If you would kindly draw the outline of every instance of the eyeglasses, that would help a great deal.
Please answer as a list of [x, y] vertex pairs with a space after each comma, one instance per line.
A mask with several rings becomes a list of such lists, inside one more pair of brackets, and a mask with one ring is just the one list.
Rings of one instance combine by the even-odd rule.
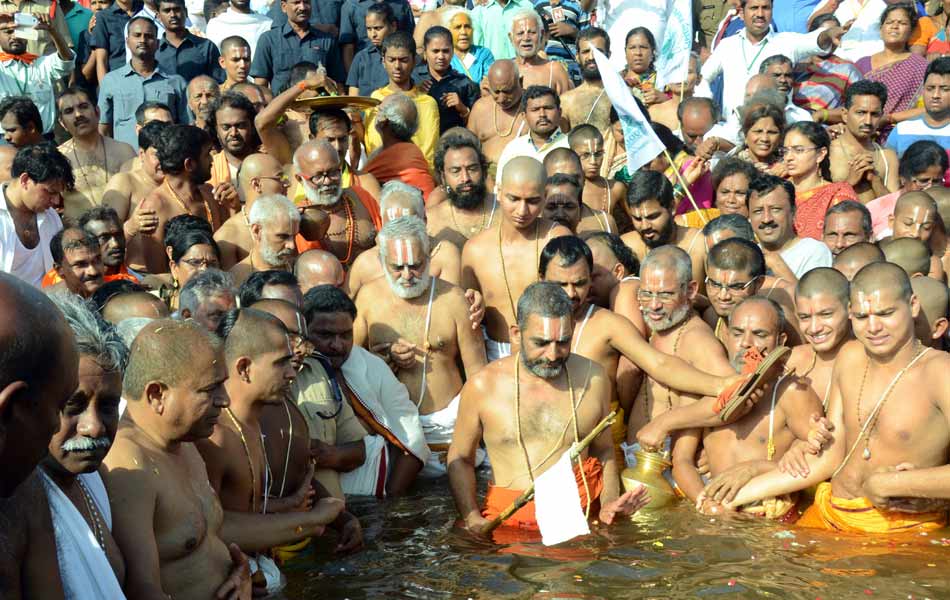
[[290, 179], [285, 175], [278, 175], [276, 176], [258, 176], [258, 179], [262, 179], [273, 180], [279, 182], [285, 189], [290, 187]]
[[942, 175], [937, 177], [925, 178], [912, 177], [911, 180], [915, 185], [926, 188], [941, 184], [943, 180]]
[[817, 147], [792, 146], [794, 147], [780, 147], [777, 151], [778, 155], [782, 157], [789, 155], [793, 155], [798, 156], [802, 155], [809, 151], [817, 150]]
[[302, 176], [313, 185], [317, 185], [321, 181], [325, 179], [331, 181], [336, 181], [340, 179], [342, 175], [342, 168], [337, 168], [329, 171], [315, 173], [309, 176]]
[[219, 264], [217, 260], [213, 259], [200, 259], [196, 258], [194, 259], [185, 259], [181, 261], [183, 263], [194, 269], [206, 268], [218, 268]]
[[679, 291], [651, 292], [641, 288], [636, 292], [637, 300], [642, 303], [652, 302], [653, 300], [657, 300], [663, 304], [670, 304], [676, 301]]
[[731, 293], [741, 293], [746, 291], [758, 278], [754, 278], [744, 283], [738, 283], [726, 284], [707, 277], [705, 281], [707, 289], [710, 293], [714, 293], [714, 290], [717, 291], [727, 290]]

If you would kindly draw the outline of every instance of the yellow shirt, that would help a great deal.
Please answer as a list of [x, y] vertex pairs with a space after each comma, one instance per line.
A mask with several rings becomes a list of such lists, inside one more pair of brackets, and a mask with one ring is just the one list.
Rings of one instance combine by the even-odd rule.
[[[440, 123], [438, 105], [434, 98], [414, 87], [410, 90], [403, 93], [412, 99], [417, 108], [418, 116], [418, 128], [411, 140], [422, 152], [431, 168], [433, 164], [436, 145], [439, 139]], [[366, 126], [365, 144], [368, 155], [382, 146], [381, 136], [376, 130], [375, 125], [376, 109], [369, 109], [365, 118]], [[387, 85], [374, 91], [370, 97], [381, 100], [394, 93]]]

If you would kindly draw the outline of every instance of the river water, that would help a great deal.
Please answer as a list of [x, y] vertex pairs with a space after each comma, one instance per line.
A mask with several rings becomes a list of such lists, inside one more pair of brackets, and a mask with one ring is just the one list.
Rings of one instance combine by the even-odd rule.
[[[456, 515], [447, 480], [418, 483], [409, 496], [393, 500], [355, 499], [347, 507], [362, 520], [367, 547], [360, 553], [343, 557], [332, 556], [332, 537], [321, 539], [316, 551], [297, 558], [283, 566], [290, 582], [284, 596], [291, 599], [532, 599], [581, 598], [590, 599], [755, 598], [838, 599], [843, 598], [950, 599], [950, 530], [903, 540], [879, 540], [799, 529], [747, 518], [714, 519], [700, 515], [684, 504], [635, 515], [632, 519], [552, 549], [537, 544], [509, 547], [479, 543], [452, 527]], [[487, 478], [483, 471], [479, 476], [482, 497]]]

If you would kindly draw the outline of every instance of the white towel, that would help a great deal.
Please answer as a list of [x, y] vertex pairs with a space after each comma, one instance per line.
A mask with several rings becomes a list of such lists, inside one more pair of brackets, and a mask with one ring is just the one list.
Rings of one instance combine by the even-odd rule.
[[550, 546], [566, 541], [578, 536], [590, 533], [588, 523], [581, 505], [580, 498], [569, 452], [564, 452], [556, 464], [535, 479], [535, 508], [536, 518], [542, 537], [542, 544]]
[[248, 557], [250, 569], [252, 575], [258, 571], [262, 572], [265, 578], [267, 595], [271, 595], [279, 592], [287, 585], [287, 579], [279, 569], [276, 563], [269, 556], [262, 554]]
[[[388, 466], [387, 442], [381, 435], [367, 435], [363, 440], [365, 447], [365, 459], [362, 465], [351, 471], [340, 473], [340, 485], [345, 495], [373, 496], [384, 497], [385, 489], [385, 477], [388, 473]], [[380, 475], [384, 477], [380, 482]]]
[[487, 331], [483, 325], [483, 336], [485, 341], [486, 355], [488, 362], [492, 362], [511, 355], [511, 343], [499, 342], [492, 339], [488, 336]]
[[[460, 403], [460, 395], [458, 393], [446, 407], [439, 411], [425, 415], [420, 415], [420, 421], [427, 443], [431, 445], [442, 445], [451, 444]], [[447, 466], [445, 462], [446, 452], [442, 451], [438, 452], [432, 451], [427, 462], [418, 476], [429, 479], [441, 477], [447, 474]], [[476, 449], [475, 468], [479, 467], [484, 462], [486, 455], [485, 451], [480, 447]]]
[[[51, 513], [57, 548], [57, 557], [66, 600], [125, 600], [124, 595], [111, 566], [94, 533], [74, 504], [50, 478], [41, 471]], [[79, 475], [86, 487], [103, 521], [102, 526], [111, 530], [111, 511], [105, 487], [98, 472]]]

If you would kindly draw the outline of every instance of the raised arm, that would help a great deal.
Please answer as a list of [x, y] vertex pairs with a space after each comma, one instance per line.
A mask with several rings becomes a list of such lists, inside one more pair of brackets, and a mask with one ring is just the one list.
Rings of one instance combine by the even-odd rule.
[[255, 118], [255, 124], [261, 139], [262, 144], [283, 164], [291, 162], [291, 151], [287, 140], [278, 130], [278, 121], [305, 90], [315, 91], [332, 83], [325, 75], [311, 73], [305, 80], [295, 85], [291, 86], [268, 103]]

